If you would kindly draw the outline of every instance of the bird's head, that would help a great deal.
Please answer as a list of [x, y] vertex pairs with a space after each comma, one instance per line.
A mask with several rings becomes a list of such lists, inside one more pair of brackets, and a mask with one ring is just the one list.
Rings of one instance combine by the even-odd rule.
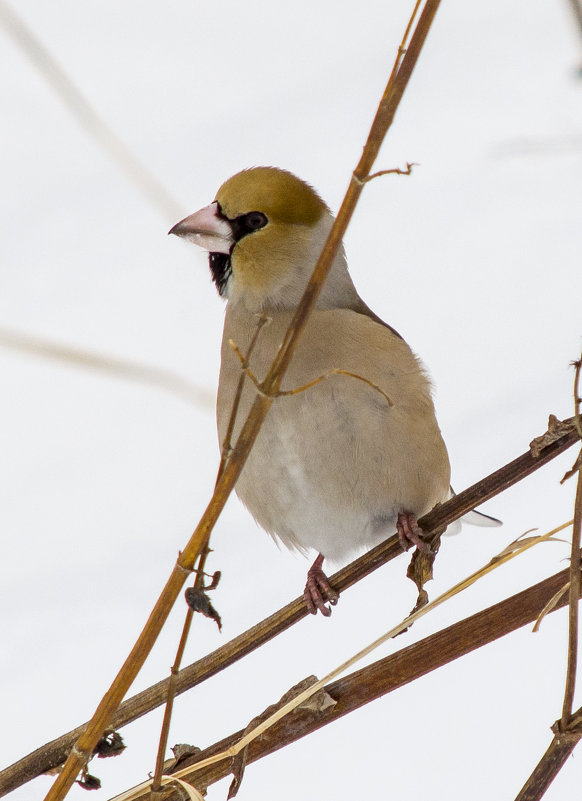
[[[271, 167], [256, 167], [235, 174], [220, 187], [213, 203], [181, 221], [169, 232], [189, 239], [209, 252], [210, 269], [219, 294], [234, 302], [242, 301], [253, 311], [265, 308], [291, 308], [297, 305], [315, 265], [333, 221], [330, 210], [313, 188], [289, 172]], [[338, 295], [353, 295], [355, 291], [348, 274], [343, 250], [337, 258], [320, 300], [321, 306], [336, 306]]]

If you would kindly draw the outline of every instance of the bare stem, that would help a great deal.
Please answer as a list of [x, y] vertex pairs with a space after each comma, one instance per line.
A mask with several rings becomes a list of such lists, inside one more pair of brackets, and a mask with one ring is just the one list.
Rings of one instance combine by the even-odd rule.
[[[574, 511], [574, 521], [572, 533], [570, 568], [568, 652], [566, 679], [561, 721], [561, 731], [567, 731], [572, 713], [576, 679], [578, 646], [578, 619], [581, 578], [580, 572], [581, 568], [580, 552], [582, 521], [582, 466], [578, 471], [578, 477]], [[582, 431], [579, 418], [580, 406], [580, 377], [582, 358], [575, 363], [574, 395], [575, 421], [578, 432], [582, 439]]]
[[270, 322], [270, 318], [263, 313], [258, 320], [257, 325], [246, 355], [247, 356], [243, 356], [239, 349], [235, 346], [237, 354], [241, 362], [241, 371], [232, 407], [226, 434], [222, 444], [221, 455], [221, 460], [217, 478], [217, 483], [223, 472], [227, 462], [232, 452], [232, 442], [233, 434], [245, 380], [245, 375], [249, 372], [248, 363], [253, 350], [256, 344], [259, 335], [264, 325]]
[[[183, 628], [174, 663], [171, 668], [168, 684], [167, 698], [160, 735], [154, 777], [152, 785], [152, 795], [163, 789], [161, 782], [169, 735], [174, 700], [176, 693], [176, 678], [179, 672], [194, 615], [194, 611], [189, 607], [185, 617]], [[210, 550], [207, 545], [199, 557], [194, 587], [199, 588], [203, 585], [205, 564]]]
[[[572, 713], [576, 679], [579, 623], [578, 618], [581, 583], [581, 555], [580, 551], [582, 527], [582, 462], [578, 467], [578, 477], [575, 501], [569, 574], [569, 592], [568, 597], [569, 613], [568, 652], [565, 687], [561, 718], [552, 727], [555, 735], [548, 748], [516, 797], [515, 801], [539, 801], [570, 756], [578, 742], [582, 737], [582, 708]], [[573, 420], [576, 434], [582, 439], [582, 428], [580, 420], [580, 378], [582, 363], [582, 358], [575, 363], [574, 394], [575, 415]]]
[[[105, 730], [110, 724], [112, 716], [141, 669], [161, 630], [186, 579], [207, 542], [211, 532], [240, 474], [272, 402], [269, 397], [257, 396], [234, 448], [224, 467], [210, 502], [193, 534], [178, 559], [176, 565], [143, 630], [122, 667], [97, 708], [92, 719], [70, 753], [61, 771], [46, 796], [46, 801], [62, 801]], [[387, 86], [378, 108], [363, 152], [322, 252], [286, 334], [281, 347], [268, 372], [264, 384], [265, 391], [272, 394], [278, 390], [297, 344], [325, 281], [363, 188], [362, 182], [370, 172], [386, 134], [393, 121], [396, 112], [419, 56], [441, 0], [427, 0], [402, 61]]]

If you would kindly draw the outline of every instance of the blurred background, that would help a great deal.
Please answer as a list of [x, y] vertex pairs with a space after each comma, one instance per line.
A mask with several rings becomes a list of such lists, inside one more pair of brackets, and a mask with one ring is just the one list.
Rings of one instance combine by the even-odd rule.
[[[311, 183], [336, 210], [359, 157], [413, 2], [226, 2], [71, 0], [0, 0], [1, 175], [0, 304], [0, 469], [2, 754], [3, 766], [88, 719], [135, 641], [178, 555], [210, 499], [219, 458], [213, 414], [224, 306], [211, 285], [205, 253], [165, 234], [178, 219], [212, 201], [221, 182], [243, 167], [265, 164], [287, 168]], [[582, 197], [582, 39], [571, 2], [497, 0], [481, 4], [444, 0], [375, 169], [419, 163], [411, 177], [386, 176], [367, 186], [345, 241], [354, 281], [365, 300], [409, 341], [434, 378], [437, 412], [452, 460], [454, 485], [458, 492], [525, 451], [531, 439], [545, 431], [549, 412], [565, 418], [573, 413], [571, 360], [579, 357], [582, 340]], [[312, 798], [484, 799], [514, 797], [551, 740], [549, 727], [561, 712], [566, 656], [567, 612], [550, 615], [536, 635], [525, 629], [453, 663], [248, 768], [239, 799]], [[321, 676], [403, 618], [416, 600], [402, 557], [346, 593], [330, 619], [309, 619], [176, 702], [170, 741], [205, 746], [241, 727], [309, 673]], [[184, 664], [217, 647], [301, 593], [308, 561], [276, 548], [233, 497], [213, 533], [209, 570], [224, 573], [212, 599], [223, 619], [222, 635], [210, 620], [195, 620]], [[575, 482], [558, 483], [577, 455], [575, 448], [484, 507], [505, 522], [502, 529], [471, 529], [443, 542], [430, 592], [432, 598], [482, 564], [532, 526], [543, 532], [571, 518]], [[567, 544], [538, 546], [424, 619], [372, 658], [379, 658], [566, 567]], [[161, 709], [121, 731], [128, 747], [123, 756], [90, 765], [103, 782], [103, 799], [144, 780], [154, 767]], [[180, 599], [131, 694], [168, 675], [186, 611]], [[579, 793], [580, 754], [569, 761], [545, 797], [553, 801]], [[52, 780], [43, 776], [12, 794], [15, 801], [43, 799]], [[209, 801], [225, 798], [229, 779], [209, 788]], [[69, 797], [86, 798], [76, 785]]]

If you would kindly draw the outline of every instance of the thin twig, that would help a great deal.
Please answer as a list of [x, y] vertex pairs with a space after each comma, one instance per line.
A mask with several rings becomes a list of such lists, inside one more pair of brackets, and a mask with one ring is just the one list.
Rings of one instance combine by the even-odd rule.
[[574, 418], [580, 439], [582, 440], [582, 424], [581, 407], [582, 401], [580, 383], [580, 379], [582, 368], [582, 353], [580, 359], [574, 362], [573, 365], [575, 369], [574, 388], [574, 405], [575, 413]]
[[188, 402], [211, 410], [215, 404], [214, 394], [172, 371], [67, 345], [4, 328], [0, 328], [0, 346], [32, 356], [55, 361], [64, 365], [98, 371], [123, 380], [136, 382], [165, 390]]
[[[568, 597], [569, 611], [568, 652], [565, 687], [561, 718], [551, 727], [555, 734], [548, 748], [518, 794], [515, 801], [539, 801], [555, 778], [582, 737], [582, 710], [572, 713], [576, 679], [578, 640], [578, 622], [579, 600], [581, 588], [581, 557], [580, 550], [582, 530], [582, 464], [579, 464], [577, 486], [575, 499], [570, 566], [568, 571], [569, 587]], [[580, 423], [580, 379], [582, 364], [582, 358], [575, 363], [574, 394], [574, 432], [582, 439], [582, 427]], [[546, 606], [557, 602], [557, 593]], [[561, 596], [565, 598], [565, 586], [560, 589]]]
[[406, 175], [412, 175], [412, 168], [419, 165], [413, 162], [407, 162], [406, 168], [404, 169], [397, 168], [387, 169], [375, 172], [368, 176], [364, 179], [364, 183], [367, 183], [379, 177], [384, 176], [389, 174]]
[[[448, 524], [470, 510], [523, 479], [562, 453], [578, 441], [574, 423], [571, 419], [560, 423], [561, 434], [540, 447], [533, 456], [531, 449], [426, 515], [419, 521], [428, 539], [434, 530]], [[301, 596], [229, 642], [180, 671], [176, 679], [176, 694], [182, 693], [201, 683], [242, 658], [307, 616], [304, 600]], [[89, 724], [84, 724], [39, 748], [0, 772], [0, 796], [11, 791], [42, 773], [55, 768], [64, 762], [72, 746]], [[329, 578], [333, 587], [342, 592], [392, 559], [403, 554], [397, 538], [393, 536], [360, 557]], [[112, 718], [110, 727], [117, 728], [127, 725], [166, 702], [169, 679], [165, 679], [123, 702]]]
[[[377, 385], [368, 379], [358, 374], [339, 368], [332, 368], [322, 375], [303, 385], [290, 390], [278, 390], [274, 396], [268, 396], [274, 398], [295, 396], [315, 386], [334, 375], [342, 375], [354, 378], [363, 382], [382, 395], [390, 407], [394, 405], [389, 396]], [[230, 346], [241, 362], [241, 369], [248, 377], [261, 395], [266, 395], [262, 384], [251, 370], [248, 364], [248, 356], [244, 357], [239, 348], [233, 340], [229, 339]]]
[[232, 452], [232, 442], [233, 434], [245, 380], [245, 375], [248, 369], [248, 361], [253, 351], [261, 331], [265, 324], [270, 323], [270, 318], [263, 313], [258, 319], [256, 328], [245, 357], [244, 358], [237, 347], [237, 354], [241, 360], [241, 372], [234, 398], [228, 425], [224, 440], [221, 449], [221, 460], [218, 472], [217, 481], [221, 477], [227, 462]]
[[411, 31], [419, 9], [422, 2], [422, 0], [416, 0], [415, 6], [409, 20], [398, 49], [397, 53], [389, 79], [388, 83], [390, 83], [394, 78], [400, 66], [402, 60], [406, 52], [406, 48]]
[[87, 99], [52, 55], [25, 23], [4, 1], [0, 0], [0, 20], [44, 78], [52, 87], [79, 122], [139, 190], [154, 204], [167, 220], [175, 220], [181, 216], [183, 209], [166, 188], [137, 157], [95, 110]]
[[[152, 783], [152, 794], [156, 793], [162, 789], [162, 776], [169, 735], [174, 700], [176, 693], [176, 678], [180, 669], [188, 638], [194, 614], [193, 609], [188, 608], [186, 614], [182, 632], [174, 662], [172, 666], [168, 683], [167, 698], [160, 735], [154, 777]], [[194, 586], [197, 590], [203, 585], [205, 564], [210, 550], [207, 545], [199, 557]]]
[[[372, 664], [327, 685], [324, 689], [336, 703], [317, 713], [300, 710], [278, 722], [275, 726], [249, 745], [247, 763], [253, 762], [309, 734], [370, 702], [407, 684], [447, 664], [532, 622], [542, 608], [569, 576], [565, 570], [486, 609], [447, 627]], [[199, 788], [205, 788], [227, 776], [231, 768], [228, 761], [210, 765], [202, 771], [195, 769], [196, 764], [232, 747], [245, 734], [243, 730], [234, 733], [181, 763], [179, 775]], [[145, 788], [141, 794], [127, 793], [137, 801], [145, 801], [148, 792]], [[562, 608], [567, 602], [563, 599], [554, 609]], [[164, 801], [174, 801], [176, 795], [170, 795]], [[188, 773], [184, 771], [189, 765], [193, 769]]]
[[581, 0], [568, 0], [570, 6], [573, 12], [577, 25], [579, 33], [582, 35], [582, 5]]
[[[61, 771], [46, 796], [46, 801], [62, 801], [105, 730], [110, 725], [112, 717], [139, 672], [151, 650], [195, 561], [205, 546], [212, 530], [240, 474], [272, 403], [271, 398], [258, 396], [255, 400], [209, 504], [193, 534], [178, 558], [177, 562], [140, 635], [122, 667], [99, 704], [89, 724], [71, 751]], [[363, 152], [322, 252], [264, 383], [265, 391], [272, 393], [278, 390], [308, 319], [326, 279], [363, 189], [362, 181], [370, 172], [410, 79], [441, 0], [427, 0], [411, 39], [410, 44], [394, 77], [387, 86], [378, 108]]]
[[[182, 660], [192, 623], [194, 612], [193, 608], [188, 608], [180, 640], [168, 683], [168, 690], [157, 755], [155, 771], [151, 789], [152, 796], [157, 796], [162, 790], [162, 778], [173, 708], [173, 704], [176, 692], [176, 678], [179, 672]], [[219, 481], [232, 450], [231, 442], [245, 379], [245, 369], [248, 365], [248, 361], [256, 344], [260, 332], [269, 319], [266, 315], [262, 314], [258, 320], [257, 325], [245, 357], [236, 349], [241, 360], [242, 371], [238, 384], [221, 453], [221, 460], [217, 475], [216, 484]], [[205, 565], [210, 550], [208, 542], [199, 557], [194, 585], [194, 589], [199, 589], [203, 586]]]

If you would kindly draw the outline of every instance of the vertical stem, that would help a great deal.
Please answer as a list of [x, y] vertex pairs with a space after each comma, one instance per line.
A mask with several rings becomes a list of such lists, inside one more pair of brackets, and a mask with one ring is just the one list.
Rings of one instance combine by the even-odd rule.
[[578, 634], [579, 622], [578, 617], [581, 580], [581, 558], [580, 553], [582, 514], [582, 468], [578, 472], [578, 477], [572, 535], [572, 546], [570, 564], [569, 616], [567, 677], [560, 726], [562, 731], [566, 730], [572, 716], [573, 702], [576, 681], [578, 642]]
[[[566, 731], [572, 715], [576, 679], [578, 648], [578, 634], [579, 622], [578, 617], [581, 580], [581, 556], [580, 552], [582, 523], [582, 465], [578, 471], [578, 477], [574, 511], [574, 517], [572, 534], [570, 569], [569, 611], [568, 654], [566, 680], [560, 727], [562, 731]], [[582, 355], [581, 359], [574, 363], [575, 368], [574, 391], [575, 418], [578, 431], [582, 436], [580, 424], [580, 375], [582, 367]]]
[[[192, 609], [188, 608], [174, 663], [171, 668], [168, 686], [166, 703], [158, 748], [154, 777], [151, 790], [153, 795], [162, 789], [161, 780], [167, 747], [176, 688], [176, 677], [180, 669], [194, 614]], [[210, 551], [207, 545], [202, 552], [199, 559], [194, 587], [199, 588], [203, 582], [205, 562]]]
[[[162, 787], [161, 781], [167, 748], [174, 701], [176, 693], [176, 678], [179, 671], [194, 615], [193, 609], [189, 608], [186, 614], [182, 632], [175, 659], [170, 671], [165, 709], [160, 735], [154, 776], [151, 789], [152, 798], [156, 798]], [[224, 442], [222, 448], [221, 459], [216, 480], [217, 484], [228, 461], [232, 448], [232, 437], [246, 376], [244, 371], [262, 328], [268, 321], [268, 317], [263, 314], [259, 319], [253, 336], [244, 359]], [[199, 558], [194, 588], [198, 589], [203, 585], [205, 565], [210, 549], [207, 541]]]

